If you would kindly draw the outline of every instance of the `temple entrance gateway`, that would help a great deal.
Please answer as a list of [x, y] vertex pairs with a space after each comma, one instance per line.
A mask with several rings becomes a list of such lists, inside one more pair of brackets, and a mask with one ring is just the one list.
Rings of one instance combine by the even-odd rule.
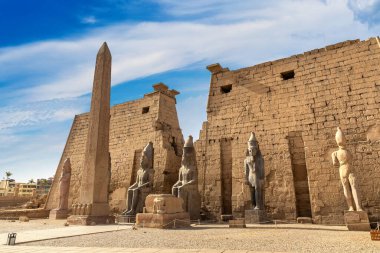
[[291, 155], [291, 159], [293, 176], [295, 192], [296, 200], [296, 207], [297, 217], [312, 217], [310, 199], [308, 177], [306, 164], [305, 157], [305, 149], [303, 140], [302, 136], [302, 132], [298, 131], [290, 132], [288, 137], [289, 145], [289, 150]]

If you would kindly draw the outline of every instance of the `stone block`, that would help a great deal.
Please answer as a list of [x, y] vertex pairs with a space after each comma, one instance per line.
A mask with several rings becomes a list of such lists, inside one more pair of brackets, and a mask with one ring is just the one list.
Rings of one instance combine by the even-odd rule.
[[370, 225], [367, 213], [364, 211], [345, 211], [344, 215], [345, 223], [349, 231], [370, 231]]
[[29, 222], [29, 220], [30, 220], [28, 216], [20, 216], [19, 219], [19, 221], [24, 222]]
[[297, 223], [304, 224], [312, 224], [312, 218], [310, 217], [297, 217]]
[[49, 210], [43, 209], [44, 208], [39, 208], [37, 209], [16, 209], [4, 210], [0, 210], [0, 218], [3, 219], [17, 220], [21, 216], [26, 216], [32, 219], [43, 219], [49, 217]]
[[229, 228], [246, 228], [245, 219], [243, 218], [235, 218], [237, 219], [229, 220]]
[[222, 221], [226, 222], [232, 220], [233, 220], [233, 215], [227, 214], [222, 214], [224, 215], [220, 215], [221, 222]]
[[49, 219], [67, 219], [68, 215], [68, 210], [60, 210], [54, 209], [50, 211], [49, 215]]
[[[160, 212], [164, 212], [168, 214], [171, 214], [180, 213], [184, 212], [183, 207], [183, 200], [174, 196], [170, 194], [151, 194], [146, 197], [145, 202], [145, 207], [144, 212], [147, 213], [153, 213], [158, 212], [154, 209], [161, 208], [163, 209], [157, 211]], [[157, 206], [160, 205], [160, 207]]]
[[159, 228], [168, 228], [189, 227], [190, 225], [190, 217], [189, 213], [183, 212], [179, 213], [173, 213], [169, 214], [165, 213], [161, 214], [155, 213], [140, 213], [136, 215], [136, 226], [140, 227]]
[[134, 215], [120, 215], [115, 217], [115, 222], [118, 223], [135, 223], [136, 219], [136, 216]]
[[264, 210], [245, 210], [245, 220], [246, 224], [252, 224], [265, 223], [269, 221]]
[[82, 215], [72, 215], [68, 217], [67, 220], [70, 225], [88, 225], [107, 224], [114, 224], [115, 222], [115, 217], [113, 216], [100, 216]]

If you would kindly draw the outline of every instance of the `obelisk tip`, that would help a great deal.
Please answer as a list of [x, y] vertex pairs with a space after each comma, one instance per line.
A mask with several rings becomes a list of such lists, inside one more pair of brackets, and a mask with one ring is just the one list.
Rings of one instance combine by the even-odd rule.
[[103, 53], [107, 53], [110, 54], [110, 51], [106, 42], [104, 42], [100, 48], [98, 52], [98, 55]]

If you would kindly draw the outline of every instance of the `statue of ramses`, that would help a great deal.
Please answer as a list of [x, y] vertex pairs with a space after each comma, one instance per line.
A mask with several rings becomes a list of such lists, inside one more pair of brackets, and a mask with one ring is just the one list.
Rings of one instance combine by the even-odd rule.
[[[68, 208], [68, 202], [70, 185], [71, 175], [71, 165], [70, 160], [68, 157], [64, 162], [62, 169], [61, 175], [59, 179], [58, 188], [59, 197], [58, 200], [58, 204], [57, 208], [50, 210], [49, 218], [52, 219], [66, 219], [69, 211]], [[33, 201], [29, 201], [26, 205], [33, 205]]]
[[246, 157], [244, 161], [245, 184], [249, 185], [251, 193], [251, 203], [253, 208], [257, 210], [264, 210], [264, 180], [265, 176], [264, 165], [264, 161], [257, 141], [254, 132], [252, 132], [248, 141], [248, 148], [246, 153]]
[[183, 199], [183, 206], [184, 210], [190, 214], [190, 219], [194, 220], [199, 219], [200, 215], [200, 195], [198, 189], [198, 174], [196, 158], [196, 153], [193, 144], [193, 137], [190, 135], [184, 145], [181, 166], [179, 170], [179, 178], [177, 182], [173, 185], [172, 190], [173, 195]]
[[153, 169], [153, 143], [149, 142], [142, 152], [140, 163], [140, 167], [137, 172], [136, 182], [128, 188], [127, 195], [127, 209], [122, 214], [129, 215], [134, 215], [137, 213], [142, 213], [145, 202], [146, 196], [152, 192], [154, 170]]
[[350, 152], [345, 148], [346, 140], [344, 135], [339, 126], [337, 130], [335, 138], [338, 145], [340, 149], [332, 153], [333, 166], [339, 166], [339, 172], [344, 191], [344, 195], [346, 199], [349, 209], [349, 211], [354, 211], [354, 208], [352, 199], [354, 200], [356, 207], [356, 211], [363, 211], [361, 206], [361, 202], [360, 197], [358, 191], [358, 187], [356, 184], [356, 180], [354, 174], [351, 170], [351, 164], [352, 156]]
[[68, 210], [68, 202], [70, 185], [71, 173], [71, 165], [70, 160], [68, 157], [64, 162], [64, 163], [61, 176], [59, 180], [59, 204], [57, 210]]

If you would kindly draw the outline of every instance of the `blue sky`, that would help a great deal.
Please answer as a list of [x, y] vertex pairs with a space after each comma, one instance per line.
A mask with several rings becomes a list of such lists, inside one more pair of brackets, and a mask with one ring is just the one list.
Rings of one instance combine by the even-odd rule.
[[0, 174], [4, 175], [5, 171], [10, 170], [17, 181], [26, 181], [31, 178], [49, 177], [54, 174], [66, 140], [74, 115], [88, 111], [96, 53], [103, 41], [107, 41], [113, 57], [112, 82], [112, 105], [141, 97], [152, 89], [151, 85], [158, 82], [164, 82], [171, 88], [179, 90], [177, 108], [184, 135], [192, 134], [197, 138], [202, 123], [206, 118], [206, 107], [210, 76], [205, 66], [218, 62], [232, 70], [292, 55], [349, 39], [365, 39], [379, 35], [380, 0], [274, 0], [260, 1], [200, 0], [186, 1], [164, 0], [129, 1], [125, 0], [67, 0], [63, 1], [41, 0], [0, 0], [0, 90], [0, 168]]

